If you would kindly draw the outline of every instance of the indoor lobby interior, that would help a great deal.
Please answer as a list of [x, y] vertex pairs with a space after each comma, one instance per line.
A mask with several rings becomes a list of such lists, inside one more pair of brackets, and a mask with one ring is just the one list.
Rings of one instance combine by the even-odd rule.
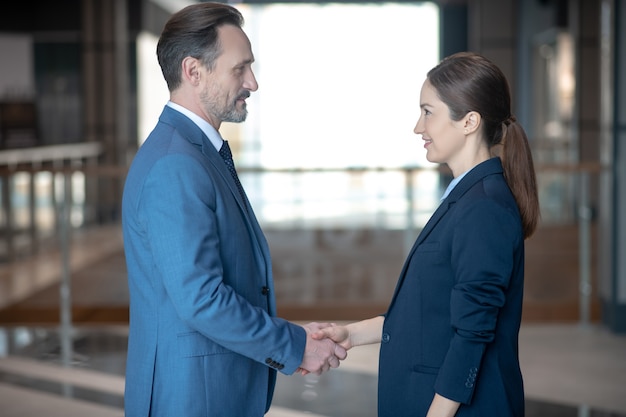
[[[0, 266], [0, 286], [2, 293], [0, 316], [0, 414], [4, 417], [122, 417], [127, 326], [127, 293], [120, 227], [112, 226], [74, 233], [70, 261], [74, 322], [69, 333], [71, 342], [69, 352], [63, 347], [64, 329], [59, 323], [60, 297], [59, 276], [63, 276], [61, 257], [56, 248], [41, 248], [38, 255]], [[267, 233], [277, 271], [276, 280], [279, 315], [300, 322], [349, 321], [367, 317], [383, 311], [398, 272], [398, 265], [388, 253], [404, 251], [391, 236], [377, 236], [367, 231], [334, 230], [299, 234], [274, 229]], [[626, 335], [613, 333], [597, 320], [531, 320], [523, 321], [520, 336], [520, 355], [526, 393], [526, 417], [626, 417]], [[321, 375], [279, 375], [272, 407], [267, 417], [376, 417], [378, 344], [353, 348], [339, 367]], [[310, 267], [317, 271], [317, 280], [305, 284], [299, 274], [284, 276], [282, 263], [302, 271]], [[360, 264], [359, 274], [374, 264], [378, 265], [381, 277], [365, 283], [351, 268]], [[297, 251], [308, 244], [316, 245], [317, 250]], [[329, 268], [336, 272], [329, 277], [323, 273]], [[563, 257], [562, 261], [576, 263], [575, 259]], [[381, 257], [391, 258], [390, 262], [379, 262]], [[541, 310], [540, 306], [530, 305], [530, 309]], [[12, 294], [20, 301], [11, 303]], [[530, 259], [538, 254], [531, 249]], [[559, 274], [558, 270], [544, 272]]]
[[[409, 100], [385, 110], [366, 102], [376, 93], [417, 91], [420, 85], [406, 80], [455, 50], [475, 50], [498, 62], [511, 82], [517, 117], [524, 125], [533, 149], [541, 202], [541, 221], [535, 234], [527, 240], [523, 317], [519, 343], [526, 398], [526, 417], [626, 417], [626, 273], [624, 207], [626, 203], [626, 140], [626, 90], [617, 74], [626, 73], [626, 2], [619, 0], [439, 0], [372, 2], [233, 1], [245, 14], [253, 45], [258, 45], [259, 91], [250, 98], [248, 121], [226, 129], [244, 187], [271, 249], [278, 315], [295, 322], [350, 322], [385, 313], [406, 255], [439, 200], [450, 177], [446, 168], [424, 163], [419, 138], [412, 133], [416, 111]], [[35, 0], [0, 14], [0, 53], [14, 58], [0, 63], [0, 417], [123, 417], [129, 298], [119, 204], [127, 167], [150, 126], [164, 103], [162, 97], [144, 96], [145, 83], [163, 84], [142, 62], [154, 60], [154, 40], [170, 13], [192, 0], [69, 0], [63, 9], [54, 2]], [[339, 367], [321, 375], [279, 375], [269, 417], [376, 417], [378, 344], [353, 348]], [[382, 31], [401, 40], [378, 51], [381, 68], [369, 63], [376, 74], [334, 86], [330, 80], [312, 81], [327, 69], [316, 65], [330, 55], [335, 62], [333, 77], [353, 77], [349, 59], [371, 53], [356, 46], [379, 41], [371, 19], [390, 22], [398, 32]], [[272, 114], [267, 108], [292, 99], [294, 86], [286, 81], [283, 48], [272, 58], [268, 44], [293, 48], [288, 65], [316, 67], [305, 85], [299, 85], [298, 115]], [[323, 19], [327, 40], [340, 46], [338, 51], [322, 50], [320, 34], [304, 47], [291, 45], [267, 28], [285, 24], [289, 31], [311, 31]], [[321, 105], [327, 121], [303, 129], [299, 116], [310, 117]], [[423, 52], [407, 54], [406, 39], [415, 39]], [[289, 162], [272, 158], [279, 145], [285, 145]], [[364, 13], [362, 33], [355, 12], [360, 5], [369, 7]], [[290, 7], [299, 8], [304, 17], [284, 19]], [[423, 16], [436, 26], [405, 24]], [[382, 134], [394, 152], [379, 152]], [[315, 47], [323, 52], [319, 60], [308, 56]], [[335, 146], [333, 156], [322, 153], [324, 145]], [[33, 85], [19, 89], [23, 75]], [[35, 91], [32, 100], [24, 100], [24, 91]], [[392, 69], [397, 77], [378, 77]], [[323, 105], [310, 98], [319, 92]], [[352, 29], [344, 33], [348, 18]], [[147, 59], [140, 46], [148, 46]]]

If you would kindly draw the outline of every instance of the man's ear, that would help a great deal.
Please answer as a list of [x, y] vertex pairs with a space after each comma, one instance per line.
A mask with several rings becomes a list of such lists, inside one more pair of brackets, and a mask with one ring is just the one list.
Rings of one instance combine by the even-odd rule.
[[193, 85], [197, 86], [200, 80], [200, 62], [195, 58], [189, 56], [184, 58], [181, 64], [181, 75], [182, 79], [187, 81]]
[[479, 129], [482, 119], [480, 114], [474, 111], [469, 111], [465, 116], [463, 120], [464, 132], [466, 134], [470, 134], [475, 132]]

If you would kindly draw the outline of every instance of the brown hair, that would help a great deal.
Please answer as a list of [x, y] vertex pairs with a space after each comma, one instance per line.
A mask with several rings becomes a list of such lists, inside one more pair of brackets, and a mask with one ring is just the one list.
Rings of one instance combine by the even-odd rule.
[[480, 114], [482, 119], [482, 133], [492, 154], [501, 157], [505, 178], [514, 196], [520, 211], [525, 239], [529, 237], [535, 232], [540, 214], [535, 172], [531, 151], [525, 131], [512, 114], [509, 84], [501, 70], [493, 63], [481, 55], [468, 52], [462, 52], [451, 55], [440, 62], [437, 66], [430, 70], [427, 76], [430, 83], [435, 89], [440, 99], [448, 106], [451, 118], [456, 121], [461, 120], [470, 110]]
[[167, 21], [157, 44], [157, 58], [169, 90], [172, 91], [179, 87], [181, 82], [181, 62], [188, 56], [200, 59], [205, 67], [212, 69], [216, 60], [222, 52], [218, 37], [217, 28], [228, 23], [242, 28], [244, 20], [240, 12], [235, 8], [226, 4], [208, 2], [204, 2], [187, 6], [176, 13]]

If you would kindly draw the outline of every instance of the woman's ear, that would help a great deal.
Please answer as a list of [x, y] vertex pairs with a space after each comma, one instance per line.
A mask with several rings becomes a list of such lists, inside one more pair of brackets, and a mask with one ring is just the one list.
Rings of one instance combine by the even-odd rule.
[[463, 120], [464, 132], [466, 134], [470, 134], [475, 132], [479, 129], [480, 125], [482, 119], [480, 114], [474, 111], [469, 111], [465, 116]]

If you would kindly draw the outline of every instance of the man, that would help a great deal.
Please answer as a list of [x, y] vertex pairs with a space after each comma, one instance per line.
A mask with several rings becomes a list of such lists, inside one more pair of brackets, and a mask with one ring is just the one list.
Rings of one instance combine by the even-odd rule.
[[245, 195], [221, 154], [228, 146], [218, 132], [222, 122], [243, 122], [246, 117], [246, 99], [258, 86], [251, 67], [254, 60], [249, 40], [241, 28], [243, 20], [236, 8], [220, 3], [200, 3], [186, 7], [171, 17], [165, 26], [157, 47], [157, 56], [170, 92], [170, 100], [165, 107], [155, 128], [138, 151], [127, 176], [123, 200], [123, 228], [130, 294], [130, 322], [126, 377], [125, 408], [127, 417], [152, 416], [185, 417], [206, 416], [255, 417], [264, 415], [270, 407], [277, 370], [287, 374], [313, 372], [318, 374], [338, 365], [346, 350], [329, 340], [313, 340], [309, 334], [324, 325], [313, 323], [303, 327], [276, 317], [271, 261], [267, 243]]

